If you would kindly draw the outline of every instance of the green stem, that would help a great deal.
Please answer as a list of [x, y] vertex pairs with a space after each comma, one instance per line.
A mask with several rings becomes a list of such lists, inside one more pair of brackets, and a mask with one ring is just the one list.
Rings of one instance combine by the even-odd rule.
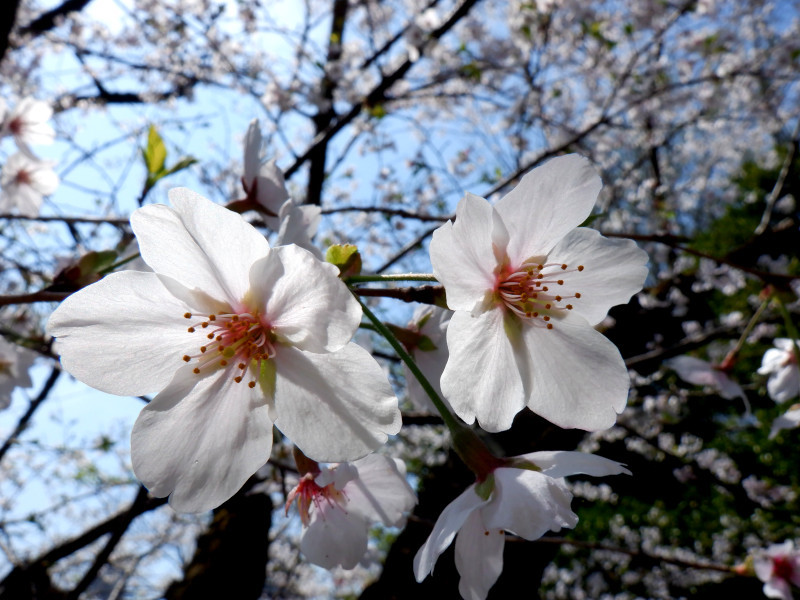
[[750, 333], [760, 319], [761, 315], [771, 301], [771, 297], [767, 297], [760, 305], [746, 326], [743, 332], [735, 345], [726, 356], [721, 365], [726, 365], [731, 364], [735, 357], [741, 349]]
[[356, 275], [345, 278], [345, 283], [349, 285], [354, 283], [377, 282], [412, 281], [438, 282], [434, 275], [423, 273], [406, 273], [402, 274], [387, 274]]
[[[472, 429], [464, 425], [454, 417], [444, 402], [419, 368], [413, 358], [406, 350], [402, 344], [387, 326], [354, 294], [365, 315], [372, 323], [374, 329], [384, 337], [416, 378], [429, 397], [451, 433], [454, 449], [461, 459], [476, 475], [478, 482], [486, 481], [497, 467], [505, 466], [505, 460], [495, 457]], [[490, 482], [489, 493], [494, 486]]]

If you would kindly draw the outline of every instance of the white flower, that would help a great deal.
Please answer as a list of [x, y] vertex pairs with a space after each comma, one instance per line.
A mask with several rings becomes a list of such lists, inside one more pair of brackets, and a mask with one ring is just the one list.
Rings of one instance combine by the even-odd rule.
[[30, 145], [45, 145], [53, 143], [55, 135], [53, 128], [47, 122], [52, 116], [54, 110], [45, 102], [28, 97], [20, 101], [10, 113], [6, 114], [6, 103], [0, 99], [0, 137], [7, 135], [12, 135], [17, 145], [24, 153], [33, 158], [34, 156], [30, 149]]
[[299, 512], [304, 526], [301, 542], [301, 550], [309, 561], [327, 569], [340, 565], [346, 569], [355, 568], [367, 550], [369, 526], [374, 523], [381, 523], [388, 527], [400, 526], [406, 512], [416, 504], [415, 494], [405, 479], [405, 466], [402, 461], [377, 454], [372, 454], [352, 463], [344, 463], [305, 475], [289, 495], [286, 507], [287, 514], [291, 503], [297, 498]]
[[273, 423], [310, 458], [326, 462], [358, 459], [381, 445], [401, 427], [397, 401], [380, 366], [366, 351], [349, 342], [362, 317], [360, 307], [337, 275], [339, 270], [294, 245], [270, 249], [266, 239], [239, 216], [187, 190], [171, 190], [172, 208], [157, 204], [137, 210], [130, 219], [144, 260], [154, 272], [116, 272], [68, 297], [51, 316], [47, 330], [58, 338], [63, 368], [85, 383], [112, 394], [131, 395], [160, 392], [141, 412], [132, 431], [132, 462], [135, 473], [155, 496], [167, 496], [176, 511], [198, 512], [217, 506], [230, 497], [270, 456]]
[[775, 438], [780, 431], [784, 429], [792, 429], [800, 426], [800, 404], [795, 404], [785, 413], [774, 420], [772, 424], [769, 439]]
[[753, 565], [757, 577], [764, 582], [763, 591], [768, 598], [774, 598], [786, 600], [792, 600], [793, 596], [790, 585], [800, 586], [800, 552], [794, 548], [794, 544], [790, 539], [781, 544], [775, 544], [755, 555]]
[[768, 349], [763, 357], [761, 366], [757, 373], [770, 376], [767, 382], [767, 389], [770, 396], [775, 402], [781, 403], [797, 396], [800, 392], [800, 371], [794, 351], [794, 341], [787, 338], [778, 338], [774, 340], [775, 348]]
[[460, 575], [459, 592], [465, 600], [480, 600], [485, 598], [502, 571], [505, 530], [527, 540], [536, 540], [549, 530], [558, 531], [563, 527], [573, 528], [579, 519], [570, 509], [571, 496], [563, 477], [578, 474], [604, 476], [630, 472], [619, 463], [597, 456], [576, 452], [556, 451], [531, 453], [515, 458], [535, 464], [541, 471], [516, 468], [498, 468], [494, 470], [494, 489], [487, 500], [479, 496], [475, 485], [471, 486], [446, 507], [439, 517], [430, 536], [414, 558], [415, 579], [420, 582], [433, 570], [436, 560], [452, 542], [455, 536], [455, 564]]
[[[440, 380], [449, 356], [446, 341], [446, 335], [447, 327], [452, 316], [453, 312], [437, 306], [425, 305], [420, 305], [413, 314], [408, 326], [409, 330], [423, 336], [418, 343], [412, 344], [406, 343], [406, 347], [422, 372], [441, 397]], [[436, 412], [430, 399], [417, 380], [404, 364], [404, 372], [410, 401], [418, 409], [423, 409], [429, 412]]]
[[8, 407], [11, 401], [11, 394], [15, 388], [20, 387], [25, 388], [30, 387], [32, 383], [28, 372], [33, 363], [35, 357], [34, 353], [16, 344], [10, 342], [0, 335], [0, 410]]
[[448, 306], [455, 311], [446, 333], [450, 355], [440, 386], [457, 414], [469, 424], [476, 419], [485, 430], [494, 431], [508, 430], [516, 413], [525, 406], [561, 427], [594, 430], [610, 427], [626, 404], [630, 378], [618, 350], [607, 338], [593, 328], [613, 305], [625, 302], [644, 285], [647, 255], [630, 240], [606, 239], [595, 230], [577, 227], [590, 213], [602, 183], [586, 159], [571, 155], [554, 159], [527, 174], [515, 188], [493, 206], [483, 199], [468, 193], [457, 207], [455, 222], [448, 222], [434, 233], [430, 248], [434, 274], [445, 287]]
[[289, 198], [284, 179], [283, 173], [277, 166], [274, 159], [268, 160], [262, 164], [261, 155], [262, 138], [258, 120], [254, 119], [250, 124], [245, 138], [244, 151], [244, 173], [242, 181], [247, 196], [268, 212], [265, 220], [270, 228], [275, 231], [279, 230], [280, 224], [277, 217], [282, 206]]
[[52, 194], [57, 188], [59, 184], [59, 177], [52, 169], [52, 163], [33, 159], [22, 153], [16, 153], [9, 157], [3, 167], [0, 179], [0, 187], [2, 191], [0, 198], [0, 211], [10, 211], [16, 208], [19, 214], [32, 217], [38, 215], [43, 196]]
[[697, 358], [683, 355], [669, 360], [664, 363], [676, 371], [679, 377], [688, 383], [707, 386], [715, 390], [725, 399], [742, 398], [746, 400], [746, 396], [742, 388], [728, 377], [724, 370], [717, 366]]

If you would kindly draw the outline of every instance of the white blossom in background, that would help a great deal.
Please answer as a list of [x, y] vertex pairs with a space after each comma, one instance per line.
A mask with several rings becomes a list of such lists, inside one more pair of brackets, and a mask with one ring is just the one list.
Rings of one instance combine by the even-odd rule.
[[629, 240], [603, 238], [596, 230], [578, 227], [590, 214], [603, 183], [587, 160], [574, 154], [556, 158], [527, 174], [512, 191], [492, 206], [483, 198], [467, 193], [457, 207], [455, 222], [449, 221], [435, 232], [429, 248], [434, 274], [445, 287], [448, 306], [455, 311], [446, 333], [450, 356], [443, 374], [440, 387], [456, 413], [469, 424], [476, 420], [487, 431], [508, 430], [515, 416], [524, 406], [561, 427], [594, 430], [610, 427], [626, 405], [630, 379], [617, 347], [592, 327], [603, 319], [611, 307], [624, 302], [641, 289], [647, 274], [647, 254]]
[[665, 361], [665, 365], [674, 370], [682, 380], [692, 384], [706, 386], [718, 392], [725, 399], [746, 398], [744, 390], [735, 382], [731, 380], [723, 369], [716, 365], [694, 357], [684, 355]]
[[250, 124], [245, 137], [244, 152], [244, 173], [242, 179], [243, 186], [248, 198], [267, 212], [265, 219], [269, 227], [277, 232], [280, 226], [277, 218], [280, 210], [289, 197], [282, 171], [277, 166], [274, 158], [262, 163], [261, 151], [262, 147], [262, 136], [259, 121], [255, 118]]
[[65, 299], [50, 318], [47, 331], [58, 339], [63, 367], [80, 380], [100, 390], [124, 396], [159, 392], [138, 416], [131, 438], [133, 468], [138, 478], [156, 497], [168, 496], [176, 511], [199, 512], [222, 504], [270, 457], [273, 423], [314, 461], [334, 462], [358, 459], [383, 444], [401, 425], [397, 401], [381, 367], [368, 353], [350, 341], [359, 324], [362, 311], [334, 268], [295, 245], [271, 248], [264, 237], [238, 215], [184, 188], [170, 191], [172, 206], [154, 205], [137, 210], [130, 219], [144, 261], [154, 272], [126, 271], [112, 274]]
[[595, 455], [565, 451], [531, 453], [510, 459], [532, 463], [541, 471], [519, 468], [498, 468], [493, 471], [494, 489], [486, 499], [481, 497], [473, 484], [445, 508], [437, 520], [430, 536], [416, 554], [414, 561], [414, 572], [418, 583], [432, 573], [437, 559], [455, 539], [455, 564], [460, 576], [459, 591], [464, 600], [483, 600], [502, 572], [503, 564], [503, 550], [506, 531], [528, 540], [538, 539], [548, 531], [559, 531], [562, 527], [572, 528], [578, 523], [578, 517], [570, 508], [572, 496], [563, 478], [570, 475], [583, 474], [594, 476], [613, 475], [630, 472], [621, 464]]
[[766, 597], [787, 600], [792, 600], [793, 596], [791, 585], [800, 586], [800, 553], [790, 539], [781, 544], [774, 544], [755, 555], [753, 565], [757, 577], [764, 582], [763, 591]]
[[369, 527], [377, 522], [391, 528], [401, 526], [406, 512], [410, 511], [416, 503], [416, 496], [405, 478], [405, 464], [400, 460], [377, 454], [372, 454], [351, 463], [343, 463], [322, 469], [316, 473], [307, 473], [290, 493], [286, 505], [286, 513], [295, 499], [304, 529], [301, 541], [301, 550], [309, 561], [326, 569], [341, 565], [345, 569], [352, 569], [361, 561], [367, 550]]
[[4, 100], [0, 99], [0, 138], [9, 135], [13, 137], [18, 148], [31, 158], [36, 158], [30, 149], [30, 145], [48, 145], [54, 143], [55, 133], [52, 127], [48, 122], [52, 117], [53, 111], [50, 105], [43, 101], [36, 100], [30, 96], [20, 101], [13, 110], [8, 111]]
[[11, 212], [15, 211], [21, 215], [33, 217], [39, 215], [39, 210], [43, 197], [52, 194], [59, 186], [59, 177], [52, 168], [52, 163], [31, 158], [24, 153], [15, 153], [6, 160], [0, 176], [0, 212]]
[[[407, 327], [411, 331], [423, 336], [418, 343], [412, 345], [406, 344], [407, 349], [422, 372], [441, 397], [442, 395], [440, 380], [449, 356], [446, 340], [447, 327], [452, 316], [452, 311], [437, 306], [427, 305], [420, 305], [415, 310]], [[437, 414], [430, 399], [416, 378], [404, 363], [403, 368], [408, 390], [409, 399], [416, 409]]]
[[0, 336], [0, 409], [5, 409], [10, 405], [12, 392], [16, 387], [25, 388], [30, 387], [32, 383], [29, 374], [29, 370], [33, 363], [35, 354], [29, 350], [11, 342]]
[[780, 431], [786, 429], [794, 429], [800, 425], [800, 404], [795, 404], [785, 413], [774, 420], [772, 424], [769, 436], [769, 440], [775, 438]]
[[788, 338], [777, 338], [774, 342], [775, 347], [767, 350], [764, 355], [758, 373], [762, 375], [768, 375], [767, 388], [769, 395], [774, 401], [780, 403], [796, 397], [800, 394], [800, 371], [794, 351], [794, 341]]

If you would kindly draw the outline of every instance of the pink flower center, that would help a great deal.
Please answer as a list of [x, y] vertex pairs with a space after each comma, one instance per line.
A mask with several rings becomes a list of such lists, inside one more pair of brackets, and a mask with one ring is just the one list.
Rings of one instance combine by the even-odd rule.
[[33, 182], [32, 174], [28, 171], [24, 169], [20, 169], [16, 174], [14, 178], [16, 185], [29, 185]]
[[773, 565], [772, 576], [778, 578], [788, 581], [792, 578], [794, 569], [790, 560], [786, 557], [783, 556], [773, 557]]
[[[258, 314], [243, 313], [241, 314], [208, 314], [203, 320], [188, 327], [188, 333], [201, 335], [202, 339], [198, 354], [192, 355], [184, 355], [183, 360], [188, 363], [195, 359], [198, 363], [193, 370], [195, 374], [200, 374], [210, 369], [219, 368], [232, 368], [237, 374], [234, 378], [235, 383], [241, 383], [249, 366], [253, 378], [247, 385], [253, 389], [261, 369], [261, 364], [275, 355], [275, 336], [270, 326], [261, 319]], [[194, 315], [188, 312], [183, 315], [185, 319], [192, 319]]]
[[549, 263], [543, 264], [528, 260], [514, 270], [506, 269], [499, 275], [496, 290], [500, 300], [506, 307], [519, 317], [534, 325], [553, 329], [551, 317], [558, 317], [573, 309], [573, 305], [565, 301], [581, 298], [581, 292], [566, 293], [564, 275], [584, 271], [584, 266], [580, 265], [572, 269], [566, 264]]
[[[307, 473], [290, 493], [285, 506], [285, 511], [287, 515], [292, 502], [297, 498], [297, 506], [299, 515], [304, 526], [308, 526], [310, 521], [309, 511], [312, 503], [317, 510], [321, 510], [323, 502], [332, 507], [338, 506], [343, 507], [347, 504], [347, 498], [343, 491], [336, 489], [333, 482], [323, 487], [318, 485], [314, 479], [316, 475], [312, 473]], [[324, 511], [320, 514], [324, 516]]]

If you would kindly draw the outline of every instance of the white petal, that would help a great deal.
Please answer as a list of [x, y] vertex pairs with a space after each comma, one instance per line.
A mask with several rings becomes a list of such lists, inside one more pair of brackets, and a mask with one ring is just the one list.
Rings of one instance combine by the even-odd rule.
[[538, 539], [549, 530], [558, 531], [563, 527], [573, 528], [578, 523], [578, 517], [569, 509], [572, 496], [562, 479], [556, 479], [535, 471], [507, 468], [495, 469], [495, 489], [491, 502], [481, 510], [487, 529], [504, 529], [528, 540]]
[[578, 428], [590, 431], [611, 427], [616, 422], [616, 414], [621, 412], [626, 405], [629, 386], [629, 376], [619, 351], [605, 336], [595, 330], [579, 315], [568, 313], [566, 317], [554, 322], [554, 329], [527, 326], [523, 332], [535, 369], [533, 392], [528, 400], [528, 407], [536, 413], [563, 428]]
[[767, 389], [770, 396], [775, 402], [781, 403], [797, 396], [800, 394], [800, 371], [796, 364], [792, 363], [778, 369], [770, 377], [767, 383]]
[[[594, 229], [579, 228], [571, 231], [552, 249], [547, 258], [548, 262], [567, 264], [570, 271], [563, 276], [564, 283], [562, 295], [580, 293], [581, 297], [571, 301], [577, 314], [581, 315], [592, 325], [600, 322], [612, 306], [627, 303], [633, 294], [641, 290], [648, 273], [647, 265], [648, 255], [631, 240], [606, 238]], [[579, 266], [585, 267], [581, 272], [570, 272]]]
[[185, 188], [175, 188], [168, 193], [174, 208], [161, 205], [152, 205], [136, 210], [131, 217], [131, 225], [138, 239], [142, 258], [155, 272], [171, 277], [190, 289], [199, 289], [219, 300], [228, 302], [235, 312], [247, 312], [247, 308], [241, 303], [250, 285], [248, 274], [252, 264], [269, 253], [269, 245], [265, 238], [237, 214], [222, 207]]
[[457, 415], [469, 424], [477, 418], [481, 427], [492, 432], [505, 430], [510, 427], [514, 417], [524, 406], [525, 394], [523, 379], [527, 370], [520, 370], [514, 348], [504, 326], [504, 316], [502, 310], [494, 309], [475, 317], [463, 311], [456, 312], [451, 319], [447, 333], [447, 340], [450, 356], [441, 379], [442, 391]]
[[351, 343], [335, 353], [321, 354], [306, 352], [287, 346], [279, 347], [274, 359], [277, 372], [275, 399], [276, 415], [276, 426], [296, 444], [309, 458], [322, 462], [339, 462], [359, 459], [385, 443], [389, 434], [397, 434], [401, 425], [401, 417], [395, 396], [382, 368], [365, 350]]
[[774, 420], [772, 424], [769, 439], [773, 439], [782, 429], [792, 429], [798, 427], [800, 424], [800, 408], [793, 408], [788, 411]]
[[510, 235], [507, 251], [512, 264], [519, 264], [528, 258], [546, 255], [569, 231], [582, 223], [590, 214], [602, 185], [600, 178], [587, 159], [574, 154], [555, 158], [525, 175], [516, 187], [496, 203], [496, 208], [502, 217]]
[[581, 452], [567, 451], [541, 451], [524, 455], [520, 457], [529, 460], [542, 469], [542, 473], [550, 477], [559, 478], [579, 474], [584, 474], [596, 477], [621, 474], [631, 474], [629, 470], [620, 463], [595, 455]]
[[682, 380], [695, 385], [706, 385], [711, 386], [715, 384], [713, 373], [714, 369], [709, 362], [694, 357], [683, 355], [665, 361], [665, 365], [674, 370]]
[[484, 524], [481, 511], [474, 511], [469, 516], [458, 533], [455, 544], [455, 565], [460, 575], [459, 592], [464, 600], [484, 600], [487, 596], [490, 589], [498, 579], [503, 570], [503, 552], [505, 535], [502, 530], [489, 530]]
[[187, 321], [182, 317], [188, 306], [168, 292], [155, 273], [129, 271], [112, 274], [66, 298], [49, 318], [47, 332], [58, 339], [62, 365], [67, 371], [86, 384], [106, 392], [121, 395], [137, 395], [158, 391], [167, 385], [183, 362], [182, 357], [197, 350], [192, 348], [193, 338], [187, 332]]
[[309, 526], [304, 530], [301, 542], [301, 550], [309, 561], [328, 570], [340, 564], [344, 569], [353, 569], [365, 554], [368, 540], [368, 526], [362, 517], [349, 513], [337, 504], [331, 506], [324, 500], [314, 509]]
[[349, 481], [345, 491], [348, 500], [347, 509], [355, 513], [360, 514], [369, 522], [381, 522], [387, 526], [399, 526], [405, 513], [416, 505], [416, 496], [405, 478], [405, 469], [402, 461], [378, 454], [371, 454], [353, 463], [358, 468], [358, 478]]
[[494, 270], [497, 264], [493, 251], [491, 238], [493, 209], [487, 201], [477, 196], [467, 193], [457, 206], [455, 223], [447, 222], [434, 232], [430, 245], [430, 256], [434, 274], [440, 283], [445, 287], [448, 305], [451, 309], [471, 311], [479, 304], [483, 302], [486, 295], [492, 291], [495, 281]]
[[776, 371], [780, 369], [789, 357], [787, 351], [775, 348], [770, 348], [765, 353], [762, 359], [762, 364], [758, 371], [759, 374], [765, 375]]
[[189, 365], [179, 371], [170, 385], [142, 410], [134, 426], [131, 436], [132, 463], [135, 474], [154, 496], [161, 497], [170, 495], [170, 505], [178, 512], [201, 512], [218, 506], [235, 494], [251, 475], [269, 460], [272, 441], [272, 426], [265, 401], [257, 388], [252, 390], [244, 383], [235, 383], [230, 369], [223, 369], [205, 377], [195, 375]]
[[245, 136], [243, 162], [243, 180], [248, 187], [253, 185], [254, 179], [256, 178], [260, 164], [261, 157], [262, 136], [258, 119], [253, 119], [250, 123]]
[[274, 248], [267, 257], [253, 264], [250, 274], [252, 302], [263, 309], [265, 317], [275, 329], [277, 334], [302, 350], [313, 352], [328, 352], [338, 350], [350, 341], [360, 323], [362, 311], [352, 294], [338, 276], [338, 270], [334, 265], [320, 261], [309, 252], [295, 245]]
[[[282, 171], [276, 164], [276, 159], [270, 159], [260, 167], [257, 178], [257, 199], [258, 203], [272, 213], [277, 215], [282, 205], [289, 197], [285, 184], [284, 176]], [[272, 229], [276, 230], [275, 223], [266, 220]]]
[[430, 535], [414, 557], [414, 572], [417, 582], [421, 582], [429, 574], [433, 572], [435, 563], [439, 556], [451, 543], [454, 537], [471, 513], [489, 501], [482, 500], [474, 491], [474, 486], [470, 486], [444, 509], [437, 520]]
[[309, 251], [317, 258], [322, 260], [322, 253], [311, 241], [317, 231], [321, 218], [321, 207], [314, 205], [297, 205], [291, 200], [287, 200], [281, 207], [279, 215], [280, 226], [277, 238], [276, 245], [284, 245], [295, 244]]

